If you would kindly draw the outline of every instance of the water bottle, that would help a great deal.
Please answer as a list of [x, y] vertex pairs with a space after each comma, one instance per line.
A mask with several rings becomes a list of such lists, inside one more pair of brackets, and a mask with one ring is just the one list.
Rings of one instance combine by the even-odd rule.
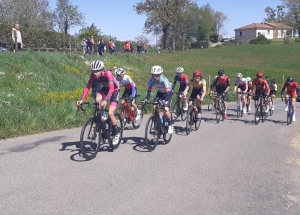
[[163, 118], [160, 114], [159, 118], [160, 116], [160, 121], [162, 125], [163, 123]]
[[106, 112], [103, 111], [102, 113], [102, 117], [101, 117], [104, 122], [107, 118], [106, 113]]

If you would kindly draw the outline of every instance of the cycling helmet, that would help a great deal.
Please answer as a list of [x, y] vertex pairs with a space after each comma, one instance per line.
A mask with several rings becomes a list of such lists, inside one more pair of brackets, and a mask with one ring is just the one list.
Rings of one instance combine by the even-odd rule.
[[257, 72], [256, 77], [258, 78], [262, 78], [263, 77], [263, 73], [261, 72]]
[[193, 76], [197, 76], [202, 77], [202, 72], [200, 70], [196, 70], [193, 72]]
[[125, 70], [123, 68], [119, 68], [115, 70], [115, 73], [117, 76], [120, 75], [118, 76], [122, 75], [122, 77], [125, 73]]
[[252, 80], [250, 79], [252, 78], [248, 77], [246, 78], [248, 82]]
[[272, 78], [271, 83], [275, 84], [277, 82], [275, 81], [277, 80], [273, 79]]
[[237, 75], [235, 75], [239, 78], [242, 78], [243, 77], [242, 73], [237, 73]]
[[292, 77], [288, 77], [287, 80], [287, 82], [293, 82], [294, 81]]
[[179, 66], [176, 70], [176, 73], [180, 73], [179, 74], [184, 72], [184, 68], [180, 67]]
[[100, 70], [104, 69], [104, 65], [103, 61], [97, 60], [95, 62], [94, 60], [91, 64], [91, 68], [94, 72], [96, 70]]
[[224, 70], [219, 70], [218, 72], [218, 76], [219, 74], [220, 76], [225, 74]]
[[155, 65], [157, 66], [153, 66], [151, 69], [151, 74], [162, 74], [163, 72], [163, 68], [161, 66]]

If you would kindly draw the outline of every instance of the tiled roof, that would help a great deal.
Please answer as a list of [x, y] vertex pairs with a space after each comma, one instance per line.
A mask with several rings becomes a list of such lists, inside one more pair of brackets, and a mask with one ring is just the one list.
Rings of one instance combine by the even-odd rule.
[[277, 28], [288, 29], [292, 29], [292, 27], [290, 27], [281, 23], [272, 23], [266, 22], [264, 23], [253, 23], [236, 29], [234, 30], [250, 29], [272, 29]]

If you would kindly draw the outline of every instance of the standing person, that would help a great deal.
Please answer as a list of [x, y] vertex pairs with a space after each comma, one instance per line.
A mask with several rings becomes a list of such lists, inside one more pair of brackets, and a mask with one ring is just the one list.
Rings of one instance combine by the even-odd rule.
[[[261, 72], [257, 72], [256, 77], [254, 80], [253, 78], [251, 90], [255, 95], [253, 97], [253, 99], [255, 103], [255, 109], [257, 108], [258, 104], [258, 100], [260, 95], [263, 95], [265, 105], [266, 103], [267, 105], [267, 107], [265, 111], [267, 113], [269, 112], [269, 108], [267, 96], [270, 94], [270, 90], [269, 85], [265, 79], [263, 79], [263, 73]], [[255, 88], [255, 93], [254, 90], [254, 86]]]
[[190, 97], [188, 106], [191, 106], [192, 104], [192, 99], [196, 99], [198, 114], [197, 113], [197, 118], [201, 118], [202, 114], [202, 102], [206, 94], [206, 81], [201, 77], [203, 76], [201, 71], [199, 70], [195, 70], [193, 73], [193, 78], [190, 83], [186, 88], [184, 92], [183, 91], [183, 96], [186, 97], [190, 88], [192, 88], [192, 91]]
[[[179, 83], [179, 87], [178, 94], [182, 95], [183, 93], [188, 87], [189, 82], [188, 77], [185, 73], [184, 75], [184, 68], [180, 67], [179, 66], [176, 70], [176, 76], [174, 78], [173, 87], [172, 87], [174, 91], [176, 86], [177, 80]], [[183, 104], [183, 110], [185, 110], [185, 112], [188, 108], [188, 103], [186, 99]], [[182, 102], [182, 98], [180, 98], [180, 102]]]
[[110, 53], [111, 54], [115, 53], [115, 44], [113, 39], [110, 39], [108, 44]]
[[[227, 93], [230, 87], [230, 79], [227, 75], [226, 77], [224, 70], [219, 70], [218, 73], [218, 77], [217, 75], [214, 81], [213, 80], [212, 89], [210, 90], [214, 91], [214, 87], [217, 93], [218, 94], [222, 94], [223, 96], [223, 103], [225, 111], [224, 114], [224, 119], [226, 119], [228, 118], [227, 113], [227, 97], [228, 93]], [[216, 101], [216, 97], [214, 97], [214, 104]]]
[[124, 42], [124, 52], [129, 53], [131, 51], [130, 48], [130, 42], [128, 40]]
[[14, 52], [17, 52], [15, 51], [21, 50], [22, 46], [22, 40], [21, 33], [19, 29], [19, 24], [15, 24], [14, 28], [12, 28], [12, 39], [14, 42], [13, 49], [14, 47]]
[[85, 38], [83, 38], [81, 42], [81, 46], [83, 55], [85, 55], [87, 51], [87, 42]]
[[133, 43], [129, 41], [130, 45], [130, 51], [132, 54], [134, 50]]
[[92, 47], [93, 47], [91, 40], [91, 38], [89, 38], [86, 43], [87, 45], [87, 54], [90, 55], [91, 55], [92, 51]]
[[137, 53], [140, 54], [141, 54], [142, 50], [142, 44], [139, 42], [138, 41], [137, 48]]
[[92, 56], [94, 54], [94, 50], [95, 42], [93, 36], [92, 35], [90, 40], [92, 44], [91, 53]]
[[105, 44], [103, 40], [104, 39], [100, 39], [98, 42], [98, 51], [99, 55], [104, 55], [105, 49], [104, 51]]
[[[162, 105], [164, 106], [164, 114], [169, 124], [168, 129], [168, 134], [172, 134], [174, 129], [173, 127], [173, 123], [171, 118], [170, 107], [172, 100], [173, 93], [172, 92], [172, 87], [168, 79], [164, 76], [163, 75], [163, 68], [160, 66], [156, 65], [151, 68], [151, 72], [152, 76], [149, 80], [148, 85], [148, 92], [146, 97], [142, 102], [142, 104], [145, 104], [150, 98], [152, 90], [152, 88], [156, 88], [158, 90], [156, 96], [154, 100], [158, 102]], [[154, 113], [154, 109], [153, 107], [153, 111]]]
[[148, 48], [146, 44], [144, 44], [144, 53], [148, 53]]
[[81, 105], [87, 96], [91, 87], [93, 95], [95, 101], [99, 103], [99, 108], [105, 108], [109, 100], [110, 101], [109, 106], [109, 110], [108, 114], [112, 125], [113, 130], [112, 134], [116, 139], [118, 134], [117, 127], [117, 122], [114, 115], [116, 109], [118, 105], [119, 91], [119, 83], [109, 70], [105, 70], [103, 61], [96, 60], [91, 63], [91, 68], [92, 72], [91, 73], [87, 84], [83, 92], [81, 99], [77, 102], [77, 106], [81, 106]]
[[[288, 111], [288, 100], [290, 96], [292, 99], [292, 104], [293, 116], [292, 121], [296, 121], [295, 115], [296, 109], [296, 103], [297, 93], [298, 83], [294, 81], [292, 77], [288, 77], [285, 84], [283, 86], [281, 92], [281, 98], [285, 97], [285, 102], [286, 106], [285, 111]], [[283, 95], [285, 90], [286, 88], [287, 90], [285, 96]]]
[[270, 86], [269, 84], [270, 90], [270, 95], [272, 103], [271, 111], [272, 110], [274, 110], [274, 105], [275, 99], [274, 99], [276, 96], [277, 91], [277, 87], [276, 80], [274, 79], [272, 79], [271, 82]]

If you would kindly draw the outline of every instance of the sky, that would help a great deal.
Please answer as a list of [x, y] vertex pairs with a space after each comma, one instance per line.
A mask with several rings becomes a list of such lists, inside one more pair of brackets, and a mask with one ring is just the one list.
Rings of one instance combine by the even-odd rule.
[[[128, 40], [135, 40], [136, 37], [143, 35], [147, 37], [151, 44], [155, 44], [155, 37], [151, 34], [145, 34], [143, 31], [144, 24], [147, 17], [144, 15], [139, 15], [133, 10], [133, 6], [143, 0], [83, 0], [69, 0], [70, 4], [79, 6], [79, 11], [83, 13], [86, 19], [85, 20], [86, 26], [90, 26], [93, 24], [105, 35], [110, 35], [117, 38], [117, 40], [123, 41]], [[215, 10], [222, 12], [228, 16], [228, 22], [224, 28], [227, 33], [223, 35], [223, 38], [229, 37], [234, 37], [234, 29], [253, 23], [261, 23], [267, 17], [264, 11], [266, 7], [270, 6], [272, 8], [276, 9], [277, 6], [282, 4], [281, 0], [251, 0], [253, 1], [245, 0], [198, 0], [197, 3], [199, 7], [209, 3], [211, 7]], [[48, 0], [52, 11], [56, 6], [56, 0]], [[72, 34], [78, 33], [81, 27], [71, 28], [69, 33]]]

